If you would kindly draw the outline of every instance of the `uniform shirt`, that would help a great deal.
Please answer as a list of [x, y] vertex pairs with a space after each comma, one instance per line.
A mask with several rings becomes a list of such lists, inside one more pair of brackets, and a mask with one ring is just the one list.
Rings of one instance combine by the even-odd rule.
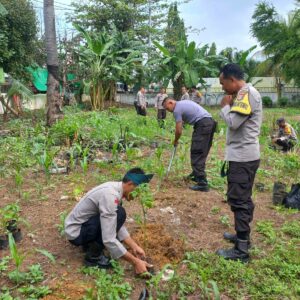
[[137, 93], [137, 105], [140, 106], [146, 107], [146, 98], [145, 94], [140, 91]]
[[248, 97], [251, 109], [251, 113], [248, 115], [244, 115], [237, 112], [233, 112], [231, 106], [227, 105], [223, 107], [220, 114], [221, 118], [225, 121], [228, 127], [226, 141], [226, 151], [225, 160], [230, 161], [243, 162], [254, 161], [260, 159], [260, 154], [259, 137], [262, 120], [262, 102], [260, 94], [254, 87], [247, 83], [238, 93], [237, 98], [245, 96]]
[[293, 127], [290, 124], [286, 123], [285, 124], [284, 128], [281, 128], [281, 126], [278, 130], [278, 136], [279, 138], [283, 137], [287, 139], [297, 140], [297, 136], [295, 131]]
[[187, 91], [185, 94], [183, 94], [180, 100], [180, 101], [185, 100], [190, 100], [190, 97]]
[[203, 108], [201, 106], [190, 100], [182, 100], [184, 101], [177, 102], [174, 110], [173, 113], [176, 123], [182, 121], [191, 125], [193, 125], [203, 118], [210, 117], [211, 119], [211, 115]]
[[160, 93], [158, 94], [157, 94], [155, 103], [155, 107], [157, 107], [159, 109], [164, 109], [163, 105], [162, 104], [163, 100], [167, 97], [169, 96], [165, 93], [164, 94]]
[[193, 92], [191, 96], [191, 100], [199, 104], [201, 103], [202, 97], [201, 93], [198, 91], [194, 91], [196, 92]]
[[81, 225], [93, 216], [100, 214], [100, 219], [103, 243], [110, 253], [112, 258], [116, 259], [124, 255], [127, 251], [125, 247], [120, 242], [130, 236], [124, 225], [116, 234], [117, 222], [117, 210], [118, 206], [121, 201], [123, 193], [122, 186], [122, 182], [107, 182], [96, 187], [87, 193], [77, 204], [67, 217], [65, 223], [65, 234], [69, 240], [74, 240], [80, 235]]

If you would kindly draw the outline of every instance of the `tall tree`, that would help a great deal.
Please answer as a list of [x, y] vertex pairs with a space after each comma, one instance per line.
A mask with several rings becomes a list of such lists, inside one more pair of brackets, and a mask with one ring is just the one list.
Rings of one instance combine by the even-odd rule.
[[48, 71], [47, 90], [47, 96], [46, 113], [47, 125], [50, 126], [63, 116], [61, 108], [62, 108], [62, 97], [60, 97], [59, 88], [59, 71], [58, 54], [56, 40], [55, 20], [54, 5], [54, 0], [44, 0], [44, 13], [45, 33], [45, 37], [47, 57], [47, 67]]
[[30, 1], [26, 0], [1, 0], [2, 9], [0, 9], [0, 66], [3, 67], [4, 71], [11, 74], [14, 78], [20, 78], [24, 79], [25, 72], [24, 68], [32, 63], [34, 59], [35, 48], [35, 44], [37, 33], [37, 20], [35, 11]]
[[165, 11], [168, 6], [166, 0], [93, 0], [84, 3], [76, 2], [73, 3], [75, 10], [69, 17], [73, 23], [80, 25], [80, 27], [86, 30], [90, 30], [100, 32], [104, 29], [108, 31], [112, 30], [114, 26], [118, 31], [130, 33], [133, 36], [145, 42], [149, 42], [149, 37], [155, 39], [161, 30], [161, 26], [166, 20], [165, 15], [166, 15]]
[[187, 37], [186, 30], [183, 19], [181, 19], [179, 15], [177, 3], [176, 2], [172, 4], [171, 4], [169, 8], [168, 14], [167, 25], [165, 29], [164, 46], [173, 54], [176, 50], [176, 46], [178, 42], [178, 41], [183, 42], [187, 45]]
[[272, 60], [272, 64], [267, 65], [273, 65], [275, 72], [281, 72], [280, 77], [289, 80], [294, 79], [296, 83], [300, 86], [300, 33], [299, 35], [300, 27], [300, 9], [297, 8], [289, 14], [287, 20], [280, 16], [273, 5], [263, 1], [258, 4], [252, 17], [253, 21], [251, 25], [251, 30], [254, 37], [256, 37], [263, 48], [266, 55]]

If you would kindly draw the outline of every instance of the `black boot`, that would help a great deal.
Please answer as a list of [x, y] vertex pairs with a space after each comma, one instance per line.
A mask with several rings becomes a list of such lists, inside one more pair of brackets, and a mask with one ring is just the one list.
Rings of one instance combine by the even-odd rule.
[[97, 267], [103, 269], [107, 269], [112, 268], [112, 266], [109, 258], [102, 254], [100, 255], [95, 257], [87, 255], [85, 257], [84, 261], [84, 265], [88, 267]]
[[250, 260], [248, 249], [249, 251], [249, 244], [248, 246], [249, 241], [247, 240], [241, 240], [237, 239], [234, 247], [229, 249], [220, 249], [215, 253], [220, 256], [221, 256], [225, 259], [230, 260], [240, 260], [240, 261], [245, 263], [249, 261], [249, 258]]
[[207, 179], [201, 178], [202, 179], [198, 178], [196, 179], [196, 183], [195, 185], [188, 187], [192, 190], [197, 191], [207, 192], [209, 191], [209, 187], [208, 184]]
[[[226, 240], [234, 244], [235, 244], [237, 239], [237, 235], [236, 234], [232, 234], [228, 232], [224, 232], [223, 237]], [[248, 240], [248, 244], [249, 248], [251, 248], [251, 244], [250, 240]]]
[[237, 238], [236, 234], [232, 234], [228, 232], [224, 232], [223, 236], [225, 240], [229, 241], [230, 242], [235, 244], [237, 239]]
[[97, 267], [105, 269], [111, 268], [112, 266], [109, 258], [103, 255], [103, 247], [102, 247], [96, 242], [92, 242], [86, 245], [86, 253], [84, 261], [85, 266], [93, 267]]

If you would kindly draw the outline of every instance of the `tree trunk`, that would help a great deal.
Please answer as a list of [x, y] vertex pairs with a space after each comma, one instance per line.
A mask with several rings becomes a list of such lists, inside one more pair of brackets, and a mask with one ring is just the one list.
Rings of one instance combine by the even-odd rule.
[[55, 18], [54, 9], [54, 0], [44, 0], [44, 15], [45, 33], [47, 60], [48, 77], [47, 84], [47, 96], [46, 113], [47, 125], [50, 126], [56, 122], [59, 119], [63, 117], [62, 110], [62, 99], [59, 93], [59, 83], [58, 54], [56, 42]]
[[181, 94], [181, 89], [184, 85], [184, 79], [182, 75], [180, 75], [175, 82], [173, 79], [173, 88], [174, 98], [177, 102], [178, 101], [180, 100], [182, 95]]
[[282, 96], [282, 85], [281, 78], [276, 76], [275, 78], [276, 82], [277, 98], [277, 100], [281, 98]]

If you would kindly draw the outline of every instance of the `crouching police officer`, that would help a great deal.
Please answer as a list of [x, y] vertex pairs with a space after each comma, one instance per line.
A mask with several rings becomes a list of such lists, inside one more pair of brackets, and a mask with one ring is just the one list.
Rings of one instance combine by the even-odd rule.
[[227, 94], [223, 99], [221, 104], [222, 108], [220, 115], [228, 126], [226, 144], [226, 159], [229, 163], [227, 178], [228, 184], [227, 196], [228, 202], [234, 215], [235, 226], [236, 234], [225, 233], [224, 238], [234, 243], [234, 247], [230, 249], [224, 249], [218, 250], [218, 254], [226, 259], [248, 261], [249, 257], [248, 251], [250, 242], [250, 223], [253, 219], [254, 205], [251, 197], [254, 180], [260, 161], [260, 147], [258, 138], [262, 121], [262, 103], [260, 93], [253, 87], [244, 81], [244, 73], [238, 65], [234, 64], [228, 64], [221, 70], [220, 77], [220, 83]]
[[[100, 268], [107, 268], [111, 267], [109, 259], [102, 254], [105, 247], [108, 251], [113, 259], [117, 259], [121, 258], [131, 263], [134, 267], [137, 274], [145, 273], [149, 264], [141, 259], [146, 256], [144, 251], [130, 236], [124, 225], [126, 218], [126, 212], [122, 205], [122, 198], [129, 200], [131, 192], [139, 185], [143, 183], [149, 183], [153, 176], [152, 174], [146, 175], [142, 169], [138, 168], [134, 168], [128, 171], [121, 182], [107, 182], [96, 187], [87, 193], [72, 210], [65, 220], [65, 233], [70, 243], [76, 246], [82, 246], [86, 249], [85, 262], [85, 266], [96, 266]], [[122, 242], [131, 249], [133, 254], [127, 251]]]

